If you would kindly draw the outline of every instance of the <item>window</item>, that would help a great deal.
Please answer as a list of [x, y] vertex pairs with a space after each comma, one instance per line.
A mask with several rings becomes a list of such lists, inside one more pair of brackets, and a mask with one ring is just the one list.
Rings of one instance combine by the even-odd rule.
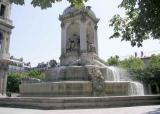
[[0, 10], [0, 16], [4, 17], [5, 15], [6, 6], [2, 4]]

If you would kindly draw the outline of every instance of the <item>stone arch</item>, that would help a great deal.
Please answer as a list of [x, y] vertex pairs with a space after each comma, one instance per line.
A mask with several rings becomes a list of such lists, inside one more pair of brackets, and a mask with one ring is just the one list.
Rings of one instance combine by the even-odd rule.
[[77, 23], [72, 23], [68, 25], [66, 33], [67, 35], [67, 39], [71, 37], [75, 34], [79, 35], [80, 37], [80, 24], [76, 22]]
[[80, 24], [76, 22], [69, 24], [66, 30], [66, 51], [68, 52], [72, 51], [76, 51], [79, 52], [80, 50]]
[[88, 41], [89, 39], [91, 43], [94, 43], [94, 30], [91, 24], [91, 22], [88, 22], [87, 26], [86, 27], [86, 37]]
[[[95, 51], [95, 38], [94, 29], [91, 22], [88, 22], [86, 28], [86, 32], [87, 46], [87, 51], [91, 52], [90, 51], [92, 52]], [[93, 50], [93, 48], [94, 48], [94, 49]]]

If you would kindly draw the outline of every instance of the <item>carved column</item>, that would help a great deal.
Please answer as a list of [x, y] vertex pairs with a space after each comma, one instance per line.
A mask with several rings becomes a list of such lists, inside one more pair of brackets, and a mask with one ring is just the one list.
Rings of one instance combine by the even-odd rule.
[[62, 20], [61, 26], [61, 30], [62, 28], [61, 33], [61, 38], [62, 36], [61, 41], [61, 55], [65, 54], [66, 52], [66, 27], [63, 21]]
[[3, 37], [1, 47], [1, 54], [4, 54], [5, 46], [5, 32], [2, 32], [3, 35], [1, 36]]
[[86, 32], [86, 18], [84, 14], [81, 16], [80, 27], [80, 52], [84, 53], [87, 52], [87, 45]]
[[98, 27], [99, 26], [95, 25], [94, 30], [94, 41], [95, 39], [94, 44], [96, 49], [96, 53], [98, 56], [98, 38], [97, 31]]
[[6, 51], [8, 43], [7, 41], [8, 33], [6, 32], [5, 31], [4, 36], [3, 42], [4, 40], [3, 44], [4, 43], [3, 48], [3, 52], [6, 56], [7, 51], [6, 53], [7, 49]]
[[10, 34], [12, 33], [8, 33], [6, 39], [7, 43], [6, 48], [6, 53], [9, 54], [10, 41]]

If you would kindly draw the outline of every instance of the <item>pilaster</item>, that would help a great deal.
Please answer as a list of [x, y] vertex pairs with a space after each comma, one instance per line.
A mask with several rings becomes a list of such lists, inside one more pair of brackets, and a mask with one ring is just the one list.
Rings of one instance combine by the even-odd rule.
[[4, 95], [6, 95], [7, 81], [7, 75], [8, 67], [8, 63], [4, 62], [6, 60], [2, 61], [1, 59], [0, 64], [0, 95], [6, 96]]
[[86, 32], [86, 19], [84, 15], [82, 15], [80, 23], [80, 51], [83, 53], [87, 52], [87, 45]]
[[62, 36], [61, 41], [61, 53], [62, 55], [66, 53], [66, 26], [62, 20], [61, 27], [61, 38]]
[[98, 27], [99, 26], [95, 25], [94, 30], [94, 44], [96, 48], [96, 53], [98, 56], [98, 38], [97, 31]]

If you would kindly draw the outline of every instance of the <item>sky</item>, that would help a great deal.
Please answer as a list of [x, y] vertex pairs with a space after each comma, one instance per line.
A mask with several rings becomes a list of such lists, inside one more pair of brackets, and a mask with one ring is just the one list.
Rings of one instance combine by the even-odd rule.
[[[59, 61], [59, 58], [61, 54], [61, 30], [59, 18], [59, 15], [63, 13], [64, 9], [68, 7], [69, 3], [65, 0], [62, 2], [57, 3], [52, 6], [54, 7], [44, 10], [39, 9], [41, 8], [34, 8], [30, 4], [30, 0], [26, 0], [26, 4], [23, 6], [13, 5], [12, 7], [11, 16], [11, 20], [12, 20], [15, 27], [12, 32], [10, 46], [10, 54], [17, 58], [24, 58], [25, 63], [26, 62], [31, 62], [31, 65], [34, 66], [41, 62], [46, 62], [52, 59]], [[99, 51], [99, 55], [102, 59], [106, 60], [111, 56], [118, 55], [122, 58], [126, 57], [127, 56], [132, 55], [136, 52], [137, 52], [139, 56], [141, 51], [142, 51], [147, 54], [148, 53], [159, 51], [160, 53], [160, 41], [156, 40], [150, 40], [144, 41], [143, 46], [144, 47], [139, 48], [135, 47], [133, 48], [130, 44], [130, 42], [123, 42], [122, 43], [120, 39], [109, 39], [113, 32], [113, 28], [109, 27], [109, 21], [112, 17], [114, 15], [118, 13], [119, 14], [124, 15], [124, 10], [117, 7], [119, 3], [120, 5], [121, 0], [88, 0], [90, 1], [85, 4], [91, 6], [96, 15], [100, 20], [98, 24], [98, 37]]]

